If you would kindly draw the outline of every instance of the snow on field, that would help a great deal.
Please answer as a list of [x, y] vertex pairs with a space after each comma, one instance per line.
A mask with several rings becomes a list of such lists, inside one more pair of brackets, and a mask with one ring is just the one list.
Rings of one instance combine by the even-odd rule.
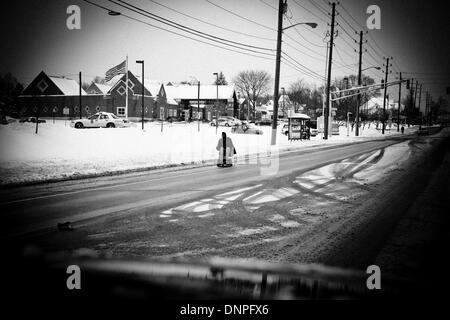
[[[164, 123], [162, 133], [160, 123], [146, 123], [144, 132], [139, 124], [134, 124], [128, 128], [104, 129], [73, 129], [63, 120], [56, 120], [54, 124], [50, 118], [47, 123], [39, 124], [39, 132], [35, 135], [35, 124], [14, 122], [0, 126], [0, 184], [5, 184], [68, 178], [77, 176], [101, 174], [111, 172], [180, 164], [203, 163], [201, 162], [213, 163], [217, 157], [216, 145], [222, 131], [232, 138], [239, 157], [239, 161], [244, 161], [245, 156], [255, 154], [266, 155], [270, 147], [271, 128], [267, 126], [258, 127], [264, 131], [264, 135], [242, 134], [232, 134], [229, 128], [221, 127], [217, 130], [206, 123], [200, 124], [200, 132], [197, 123]], [[368, 138], [381, 137], [381, 133], [373, 124], [369, 130], [366, 126], [359, 137], [354, 137], [354, 131], [347, 137], [347, 127], [340, 127], [340, 135], [332, 137], [328, 140], [323, 140], [321, 136], [313, 137], [308, 141], [290, 141], [278, 131], [277, 146], [279, 151], [284, 151], [327, 144], [345, 143]], [[385, 134], [398, 134], [394, 129]], [[415, 129], [406, 127], [406, 133]]]

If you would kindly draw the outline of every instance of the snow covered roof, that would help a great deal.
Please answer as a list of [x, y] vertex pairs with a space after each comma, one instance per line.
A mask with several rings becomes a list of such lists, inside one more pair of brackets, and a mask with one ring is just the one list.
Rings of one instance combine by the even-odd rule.
[[[96, 83], [93, 82], [85, 91], [89, 94], [102, 94], [106, 95], [112, 87], [109, 85], [104, 84]], [[99, 91], [101, 92], [98, 92]]]
[[[66, 78], [52, 76], [48, 76], [54, 83], [63, 93], [65, 95], [79, 95], [79, 84], [75, 80]], [[81, 90], [82, 94], [82, 95], [86, 95], [86, 93], [83, 89]]]
[[102, 84], [96, 83], [95, 85], [98, 87], [103, 94], [107, 94], [112, 87], [112, 86], [106, 84]]
[[111, 80], [105, 83], [105, 85], [107, 85], [111, 87], [112, 88], [123, 76], [123, 74], [119, 74], [115, 76], [111, 79]]
[[[221, 100], [227, 100], [232, 99], [235, 91], [234, 86], [230, 85], [224, 85], [220, 86], [212, 85], [200, 85], [200, 100], [211, 100], [217, 98]], [[168, 100], [174, 100], [178, 99], [193, 100], [198, 98], [198, 86], [192, 85], [181, 85], [177, 86], [165, 86], [166, 95]], [[218, 89], [218, 95], [217, 92], [217, 87]]]
[[[159, 94], [161, 87], [163, 84], [163, 83], [157, 80], [144, 77], [144, 85], [147, 90], [150, 91], [150, 92], [152, 96], [157, 96], [155, 95]], [[140, 76], [136, 76], [136, 77], [140, 82], [142, 77]]]

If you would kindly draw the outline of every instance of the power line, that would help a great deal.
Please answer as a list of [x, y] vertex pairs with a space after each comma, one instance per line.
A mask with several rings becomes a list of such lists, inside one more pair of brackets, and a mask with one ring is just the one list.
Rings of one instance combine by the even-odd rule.
[[353, 37], [342, 25], [338, 24], [338, 25], [341, 29], [342, 30], [343, 30], [346, 35], [356, 43], [357, 41], [357, 40], [353, 38]]
[[278, 8], [275, 7], [268, 3], [263, 0], [258, 0], [261, 2], [267, 6], [268, 6], [277, 11], [278, 11]]
[[310, 13], [317, 18], [322, 21], [326, 23], [329, 21], [327, 21], [304, 6], [299, 3], [295, 0], [292, 0], [294, 4], [295, 3], [298, 6]]
[[[315, 32], [309, 27], [308, 27], [304, 24], [299, 24], [299, 26], [303, 27], [303, 29], [315, 36], [321, 40], [323, 40], [322, 37], [322, 36]], [[287, 18], [295, 22], [296, 23], [300, 23], [299, 21], [294, 18], [294, 15], [290, 7], [288, 5], [288, 10], [291, 14], [291, 18], [290, 18], [286, 15]], [[299, 33], [306, 41], [316, 46], [322, 46], [313, 43], [308, 40]], [[322, 19], [320, 19], [326, 23], [328, 23]], [[296, 30], [298, 30], [297, 28]], [[325, 47], [324, 45], [323, 47]], [[298, 31], [297, 32], [298, 34]]]
[[292, 60], [296, 62], [295, 63], [304, 68], [309, 72], [315, 75], [317, 75], [315, 76], [320, 78], [318, 79], [324, 80], [324, 77], [312, 70], [300, 63], [294, 59], [289, 55], [286, 52], [282, 51], [282, 55], [283, 54]]
[[350, 48], [354, 49], [353, 45], [355, 44], [350, 44], [345, 38], [341, 37], [335, 37], [338, 39], [342, 39], [342, 41], [344, 41]]
[[[213, 40], [222, 44], [234, 47], [237, 47], [232, 44], [260, 50], [272, 51], [276, 51], [274, 49], [256, 46], [246, 44], [230, 40], [212, 35], [189, 27], [183, 25], [149, 12], [143, 9], [128, 3], [126, 1], [118, 0], [118, 2], [113, 0], [107, 0], [110, 2], [120, 6], [131, 11], [133, 11], [139, 14], [167, 25], [171, 27], [179, 29], [179, 30], [193, 34], [196, 33], [195, 36], [214, 38], [208, 40]], [[264, 53], [256, 51], [252, 51], [257, 53], [264, 54]]]
[[379, 63], [375, 57], [373, 57], [371, 53], [370, 52], [370, 51], [365, 52], [367, 53], [369, 57], [373, 59], [373, 62], [376, 62], [374, 63], [379, 65]]
[[319, 61], [323, 61], [323, 59], [316, 56], [311, 55], [300, 50], [294, 46], [289, 43], [284, 41], [284, 44], [300, 53], [305, 55], [311, 58]]
[[311, 75], [311, 74], [305, 71], [300, 69], [293, 64], [293, 63], [288, 60], [283, 56], [281, 58], [281, 63], [300, 73], [305, 76], [309, 77], [313, 79], [323, 81], [322, 79], [318, 79], [315, 75]]
[[[293, 63], [293, 64], [305, 74], [309, 75], [309, 76], [318, 80], [322, 81], [325, 79], [320, 78], [317, 74], [313, 73], [312, 72], [307, 70], [303, 65], [299, 63], [294, 59], [290, 57], [285, 54], [285, 56], [282, 56], [282, 58], [289, 62]], [[287, 56], [291, 61], [287, 60], [286, 59]]]
[[179, 14], [190, 18], [205, 24], [231, 32], [242, 35], [260, 39], [264, 40], [275, 41], [277, 40], [275, 39], [257, 36], [255, 35], [242, 32], [227, 28], [214, 24], [204, 20], [200, 19], [177, 10], [153, 0], [148, 0], [158, 5], [168, 9]]
[[326, 16], [328, 16], [328, 14], [327, 10], [323, 8], [312, 0], [309, 0], [309, 1], [315, 8]]
[[[297, 30], [296, 26], [293, 27], [293, 28], [299, 36], [303, 38], [304, 40], [312, 45], [313, 45], [317, 47], [325, 48], [327, 46], [319, 45], [318, 45], [312, 42], [307, 39]], [[287, 17], [288, 18], [288, 22], [289, 22], [291, 26], [293, 26], [292, 22], [290, 21], [292, 20]]]
[[[368, 35], [368, 36], [378, 49], [376, 51], [373, 47], [371, 48], [381, 56], [389, 56], [378, 44], [369, 32]], [[362, 24], [357, 21], [353, 16], [345, 7], [346, 6], [341, 5], [341, 7], [348, 16], [360, 27], [361, 27], [361, 30], [364, 30], [365, 28]], [[400, 70], [402, 69], [397, 62], [398, 61], [393, 61], [393, 64]]]
[[[285, 34], [286, 37], [299, 45], [303, 48], [307, 49], [316, 55], [318, 55], [324, 58], [326, 57], [322, 54], [302, 44], [292, 37], [287, 34]], [[317, 56], [312, 57], [316, 59], [317, 59]], [[287, 43], [286, 41], [285, 43]]]
[[362, 30], [366, 28], [358, 22], [348, 11], [345, 7], [345, 6], [341, 4], [340, 6], [344, 11]]
[[343, 15], [339, 14], [339, 15], [341, 18], [350, 28], [351, 29], [356, 33], [357, 33], [357, 30], [345, 19]]
[[[241, 54], [271, 61], [275, 60], [267, 57], [249, 53], [244, 51], [249, 51], [244, 48], [240, 48], [241, 51], [236, 50], [225, 47], [211, 43], [198, 39], [189, 36], [170, 30], [164, 28], [147, 22], [125, 14], [121, 14], [121, 16], [140, 23], [165, 31], [172, 34], [201, 43], [229, 51]], [[114, 10], [108, 8], [97, 4], [92, 2], [88, 0], [81, 0], [109, 12]], [[214, 40], [209, 40], [212, 41]]]
[[[340, 54], [340, 49], [339, 51], [337, 47], [335, 47], [335, 51], [337, 55], [341, 60], [341, 62], [342, 64], [346, 62], [343, 61], [345, 61]], [[347, 69], [352, 70], [350, 71], [354, 72], [354, 70], [347, 66], [341, 65], [343, 66], [341, 67], [345, 67]], [[337, 62], [336, 60], [335, 62]], [[336, 69], [335, 67], [334, 69]]]
[[238, 14], [221, 6], [216, 4], [209, 0], [204, 0], [214, 6], [219, 8], [229, 13], [242, 19], [252, 23], [269, 30], [273, 31], [277, 31], [276, 29], [268, 27], [267, 26], [257, 22], [245, 17]]
[[[281, 63], [302, 74], [302, 75], [309, 76], [309, 77], [317, 80], [318, 79], [314, 76], [308, 73], [303, 70], [302, 70], [297, 67], [283, 56], [281, 58]], [[293, 75], [292, 75], [288, 77], [290, 77], [295, 76]], [[298, 75], [294, 75], [296, 76], [298, 76]], [[283, 76], [286, 77], [288, 76]]]

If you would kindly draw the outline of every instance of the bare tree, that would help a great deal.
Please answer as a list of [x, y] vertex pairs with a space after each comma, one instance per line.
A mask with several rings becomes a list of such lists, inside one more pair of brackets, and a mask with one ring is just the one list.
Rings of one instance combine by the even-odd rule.
[[228, 83], [223, 73], [221, 71], [218, 76], [218, 80], [217, 78], [214, 82], [214, 85], [228, 85]]
[[100, 76], [96, 76], [93, 80], [94, 83], [103, 84], [105, 84], [106, 81], [104, 80], [106, 79]]
[[232, 80], [237, 89], [242, 95], [246, 97], [249, 102], [251, 102], [251, 105], [254, 119], [256, 115], [256, 103], [259, 97], [263, 95], [269, 91], [270, 87], [271, 77], [269, 73], [263, 70], [249, 70], [245, 71], [242, 71]]

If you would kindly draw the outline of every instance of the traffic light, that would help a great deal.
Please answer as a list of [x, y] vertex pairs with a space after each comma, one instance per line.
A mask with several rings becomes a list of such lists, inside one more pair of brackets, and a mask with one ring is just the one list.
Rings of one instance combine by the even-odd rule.
[[384, 89], [385, 88], [384, 81], [382, 78], [381, 83], [381, 89]]
[[408, 80], [410, 79], [406, 80], [406, 88], [409, 89], [410, 89], [410, 80]]

